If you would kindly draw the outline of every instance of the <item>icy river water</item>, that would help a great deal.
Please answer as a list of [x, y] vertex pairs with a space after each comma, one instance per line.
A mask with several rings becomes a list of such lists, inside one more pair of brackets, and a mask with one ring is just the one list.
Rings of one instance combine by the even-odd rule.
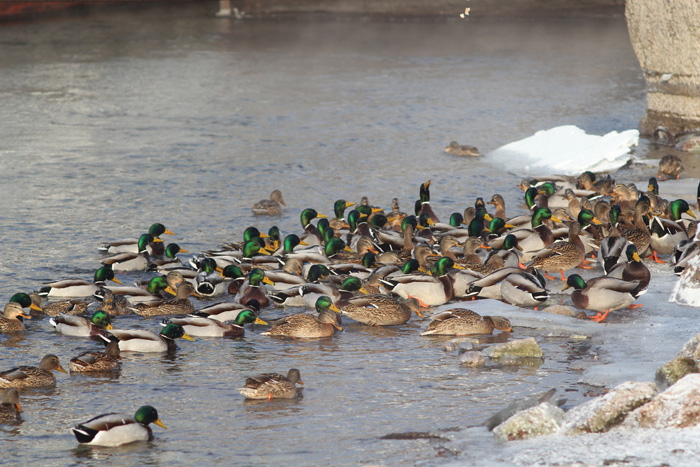
[[[0, 298], [31, 290], [48, 281], [68, 277], [90, 277], [101, 257], [96, 249], [102, 241], [135, 236], [158, 220], [175, 232], [178, 244], [195, 253], [241, 238], [244, 228], [256, 224], [263, 232], [275, 223], [284, 232], [299, 232], [299, 212], [309, 206], [329, 215], [337, 198], [357, 201], [365, 194], [372, 203], [388, 207], [393, 196], [410, 212], [420, 184], [431, 178], [433, 207], [443, 218], [497, 192], [505, 197], [509, 214], [523, 213], [522, 194], [516, 186], [524, 175], [484, 158], [461, 159], [442, 152], [451, 139], [476, 146], [484, 153], [545, 128], [572, 123], [595, 135], [636, 128], [645, 108], [644, 82], [622, 18], [488, 23], [477, 18], [431, 21], [366, 21], [358, 19], [235, 20], [214, 17], [213, 4], [181, 5], [124, 11], [98, 10], [81, 16], [0, 25], [0, 155], [3, 234], [0, 243]], [[489, 363], [479, 370], [460, 366], [457, 354], [442, 350], [447, 339], [419, 337], [426, 323], [416, 319], [399, 328], [369, 328], [349, 322], [334, 338], [315, 341], [280, 341], [261, 336], [262, 327], [249, 328], [244, 339], [203, 339], [181, 343], [175, 355], [126, 354], [118, 378], [57, 375], [56, 389], [23, 391], [23, 424], [0, 428], [3, 462], [13, 465], [322, 465], [514, 465], [619, 462], [623, 465], [695, 464], [698, 433], [623, 434], [500, 444], [479, 424], [509, 402], [556, 387], [569, 408], [625, 380], [650, 380], [659, 364], [673, 357], [686, 340], [700, 331], [694, 310], [666, 302], [675, 279], [668, 265], [652, 265], [653, 282], [638, 311], [614, 314], [604, 325], [517, 309], [498, 303], [480, 303], [478, 308], [509, 317], [515, 328], [511, 338], [536, 337], [546, 357], [536, 365], [508, 367]], [[80, 449], [68, 429], [75, 423], [108, 411], [131, 412], [144, 403], [156, 406], [168, 430], [155, 427], [155, 442], [116, 449]], [[47, 319], [34, 319], [24, 335], [0, 337], [0, 369], [38, 362], [45, 353], [56, 353], [64, 364], [92, 343], [55, 334]], [[236, 390], [249, 375], [298, 367], [306, 384], [302, 400], [246, 403]], [[253, 218], [250, 206], [280, 187], [288, 205], [280, 219]], [[619, 180], [641, 182], [655, 174], [655, 166], [638, 163], [617, 172]], [[117, 327], [159, 329], [157, 319], [119, 317]], [[423, 431], [437, 435], [430, 439], [383, 439], [387, 434]], [[659, 159], [653, 148], [642, 140], [635, 157]], [[128, 282], [149, 276], [131, 273], [120, 278]], [[267, 318], [290, 312], [270, 309]], [[694, 200], [692, 183], [683, 195]], [[566, 302], [566, 296], [554, 295], [552, 302]]]

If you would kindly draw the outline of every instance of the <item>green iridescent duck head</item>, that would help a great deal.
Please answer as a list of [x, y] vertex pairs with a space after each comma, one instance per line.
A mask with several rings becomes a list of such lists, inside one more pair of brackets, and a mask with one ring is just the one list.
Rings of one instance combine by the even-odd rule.
[[261, 282], [266, 284], [275, 285], [270, 279], [266, 277], [264, 271], [259, 268], [255, 268], [250, 271], [248, 278], [250, 286], [256, 287], [260, 286]]
[[178, 324], [173, 323], [169, 323], [160, 331], [160, 335], [167, 339], [172, 340], [179, 338], [182, 338], [187, 340], [194, 341], [194, 339], [188, 335], [182, 327]]
[[206, 257], [201, 259], [198, 266], [198, 270], [201, 272], [211, 273], [215, 272], [218, 268], [216, 261], [212, 258]]
[[331, 229], [329, 220], [326, 218], [321, 218], [317, 223], [317, 229], [322, 238], [327, 230]]
[[343, 281], [339, 287], [341, 290], [353, 292], [356, 291], [360, 291], [363, 293], [367, 294], [367, 292], [364, 288], [360, 279], [354, 276], [349, 276]]
[[502, 233], [508, 228], [512, 228], [514, 226], [508, 225], [504, 219], [498, 217], [494, 217], [489, 224], [488, 231], [494, 234], [500, 235]]
[[137, 411], [134, 417], [134, 420], [139, 423], [146, 426], [153, 423], [165, 429], [168, 429], [160, 420], [156, 409], [151, 406], [141, 406]]
[[470, 237], [479, 237], [483, 234], [484, 226], [483, 220], [477, 218], [473, 218], [469, 224], [467, 230]]
[[150, 226], [148, 233], [154, 237], [155, 238], [160, 237], [160, 236], [165, 234], [170, 235], [175, 235], [175, 234], [165, 227], [163, 224], [159, 223], [155, 223]]
[[538, 189], [534, 187], [529, 187], [525, 192], [524, 196], [525, 202], [528, 208], [528, 209], [532, 209], [536, 202], [536, 199], [539, 193]]
[[141, 235], [138, 241], [138, 249], [139, 253], [146, 252], [149, 244], [154, 243], [162, 242], [162, 239], [156, 238], [150, 234], [146, 233]]
[[586, 227], [593, 224], [598, 225], [602, 225], [602, 223], [595, 215], [591, 210], [584, 208], [579, 213], [577, 220], [582, 228]]
[[155, 276], [148, 281], [147, 288], [148, 292], [152, 294], [156, 294], [163, 290], [173, 295], [176, 295], [176, 293], [169, 285], [166, 278], [162, 276]]
[[572, 287], [578, 290], [582, 290], [586, 288], [587, 285], [583, 278], [577, 274], [571, 274], [567, 279], [567, 285], [561, 290], [565, 290]]
[[382, 214], [378, 213], [377, 212], [370, 220], [370, 227], [371, 227], [375, 229], [381, 229], [387, 224], [388, 220], [386, 216]]
[[320, 214], [315, 210], [311, 208], [307, 208], [302, 211], [300, 215], [300, 219], [302, 228], [306, 229], [306, 227], [310, 224], [313, 219], [318, 218], [324, 218], [328, 216]]
[[324, 251], [326, 256], [330, 258], [341, 251], [346, 251], [352, 253], [354, 252], [350, 248], [346, 246], [345, 242], [341, 239], [337, 237], [333, 237], [333, 238], [329, 240], [326, 244]]
[[416, 229], [418, 225], [418, 221], [417, 217], [413, 215], [410, 215], [405, 217], [402, 221], [401, 228], [402, 232], [406, 230], [407, 225], [411, 224], [414, 230]]
[[419, 199], [415, 201], [414, 206], [414, 212], [417, 217], [420, 213], [422, 209], [422, 203], [420, 199]]
[[360, 216], [360, 222], [365, 221], [366, 221], [373, 212], [373, 208], [371, 206], [367, 205], [360, 205], [356, 206], [355, 210], [359, 212]]
[[418, 226], [423, 229], [427, 228], [433, 225], [435, 225], [431, 218], [429, 214], [425, 213], [422, 213], [418, 218]]
[[189, 253], [189, 251], [182, 248], [177, 244], [175, 243], [170, 243], [165, 249], [165, 256], [170, 259], [176, 259], [178, 253]]
[[347, 202], [343, 199], [339, 199], [334, 203], [333, 208], [334, 214], [337, 219], [344, 219], [344, 213], [347, 208], [356, 204], [353, 202]]
[[242, 250], [244, 258], [251, 258], [258, 254], [261, 255], [269, 255], [269, 253], [264, 249], [264, 245], [260, 245], [260, 238], [255, 238], [257, 239], [252, 239], [244, 243], [243, 250]]
[[438, 261], [433, 264], [430, 271], [432, 275], [437, 276], [443, 276], [447, 274], [451, 269], [455, 267], [455, 263], [451, 258], [447, 257], [441, 257]]
[[637, 248], [633, 244], [629, 244], [625, 250], [626, 256], [629, 262], [641, 262], [641, 257], [639, 256]]
[[295, 234], [290, 234], [285, 237], [283, 244], [283, 254], [287, 254], [292, 252], [296, 246], [301, 245], [307, 245], [306, 243], [301, 241], [299, 237]]
[[315, 307], [316, 311], [320, 313], [327, 310], [331, 310], [340, 313], [340, 310], [333, 303], [330, 297], [323, 295], [316, 300]]
[[347, 216], [347, 222], [350, 228], [350, 232], [355, 232], [360, 221], [361, 215], [355, 208], [354, 210], [350, 211]]
[[252, 226], [250, 226], [244, 230], [243, 237], [244, 242], [259, 238], [268, 238], [268, 235], [262, 234], [256, 227]]
[[543, 207], [535, 209], [531, 218], [531, 224], [534, 229], [542, 225], [544, 220], [552, 220], [557, 222], [561, 222], [559, 219], [553, 216], [549, 208]]
[[522, 251], [522, 248], [518, 245], [518, 241], [516, 236], [512, 234], [508, 234], [504, 239], [503, 245], [502, 248], [504, 250], [510, 250], [514, 248], [518, 249], [518, 250]]
[[461, 227], [464, 221], [463, 215], [459, 213], [455, 212], [450, 216], [449, 223], [450, 226], [457, 228]]
[[234, 279], [242, 278], [246, 276], [242, 271], [240, 267], [234, 264], [230, 264], [223, 268], [222, 273], [223, 277]]
[[676, 199], [670, 203], [669, 208], [670, 216], [671, 220], [676, 221], [680, 220], [683, 213], [687, 213], [690, 217], [697, 218], [690, 209], [689, 204], [685, 200], [681, 199]]
[[553, 183], [549, 182], [546, 182], [538, 186], [538, 194], [543, 194], [547, 196], [552, 196], [556, 191], [556, 189]]
[[100, 328], [103, 328], [108, 330], [112, 330], [113, 328], [111, 324], [111, 320], [110, 316], [106, 311], [102, 310], [98, 310], [92, 315], [91, 320], [92, 324]]
[[401, 269], [403, 274], [409, 274], [420, 270], [421, 268], [420, 264], [419, 263], [416, 259], [412, 258], [410, 258], [402, 265]]
[[94, 277], [94, 283], [103, 283], [110, 280], [119, 284], [123, 285], [121, 281], [116, 278], [112, 269], [112, 265], [105, 265], [96, 270]]
[[376, 265], [376, 254], [371, 251], [367, 251], [363, 256], [361, 260], [361, 264], [366, 268], [371, 269]]
[[307, 273], [307, 282], [315, 282], [328, 277], [331, 275], [331, 271], [323, 264], [313, 264], [309, 269]]
[[281, 237], [281, 234], [279, 229], [277, 226], [273, 226], [268, 229], [268, 238], [273, 242], [279, 242]]
[[234, 321], [234, 324], [241, 326], [252, 323], [258, 324], [267, 325], [268, 323], [259, 318], [252, 310], [244, 309], [237, 315]]

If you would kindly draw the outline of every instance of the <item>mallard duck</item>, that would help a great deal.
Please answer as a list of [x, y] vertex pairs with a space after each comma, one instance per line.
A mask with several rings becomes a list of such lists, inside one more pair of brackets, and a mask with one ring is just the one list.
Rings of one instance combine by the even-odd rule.
[[189, 298], [190, 295], [199, 296], [195, 291], [194, 286], [188, 282], [182, 282], [177, 287], [176, 295], [174, 299], [159, 300], [137, 304], [130, 309], [135, 313], [141, 316], [156, 316], [169, 315], [188, 314], [194, 312], [194, 307]]
[[595, 278], [585, 281], [577, 274], [573, 274], [568, 277], [564, 290], [570, 287], [575, 289], [571, 296], [574, 305], [580, 308], [599, 312], [596, 316], [590, 318], [595, 321], [601, 322], [606, 318], [609, 312], [631, 306], [639, 295], [643, 292], [638, 281], [627, 281], [607, 276]]
[[111, 266], [114, 272], [146, 271], [151, 261], [150, 256], [147, 250], [148, 245], [154, 242], [162, 242], [162, 240], [154, 238], [152, 235], [146, 233], [140, 236], [138, 243], [138, 252], [134, 253], [126, 252], [115, 254], [100, 261], [102, 264]]
[[54, 327], [55, 331], [68, 336], [85, 337], [95, 337], [104, 333], [104, 330], [112, 330], [110, 315], [104, 310], [96, 310], [90, 319], [84, 317], [65, 315], [61, 315], [51, 318], [50, 322]]
[[[137, 253], [140, 251], [139, 246], [139, 238], [132, 238], [128, 239], [105, 243], [98, 250], [111, 254], [122, 253]], [[160, 223], [154, 223], [149, 228], [148, 233], [154, 238], [158, 238], [164, 234], [171, 235], [176, 235]], [[147, 250], [150, 255], [159, 255], [163, 253], [164, 246], [161, 240], [161, 243], [149, 245]]]
[[333, 304], [330, 298], [326, 296], [322, 296], [317, 301], [315, 307], [319, 314], [316, 316], [304, 313], [291, 315], [276, 321], [268, 331], [262, 333], [261, 335], [277, 336], [297, 338], [313, 338], [332, 337], [336, 329], [342, 330], [338, 323], [338, 318], [332, 311], [339, 312], [338, 308]]
[[266, 308], [270, 303], [267, 292], [262, 283], [273, 285], [272, 281], [265, 276], [265, 272], [259, 268], [255, 268], [249, 272], [247, 283], [244, 283], [240, 288], [234, 299], [238, 303], [245, 305], [251, 300], [255, 299], [259, 304], [260, 308]]
[[4, 333], [13, 332], [18, 332], [26, 330], [26, 327], [20, 318], [32, 319], [30, 315], [24, 313], [22, 306], [18, 303], [14, 302], [8, 302], [4, 308], [3, 316], [0, 319], [0, 331]]
[[644, 216], [651, 213], [651, 211], [648, 198], [643, 194], [638, 200], [634, 209], [634, 227], [623, 231], [621, 234], [629, 242], [635, 245], [640, 255], [645, 255], [650, 246], [651, 236], [648, 227], [644, 220]]
[[401, 299], [397, 299], [389, 295], [381, 294], [373, 294], [371, 295], [362, 295], [350, 298], [345, 305], [340, 308], [340, 313], [360, 323], [372, 326], [386, 326], [402, 324], [406, 323], [410, 318], [414, 311], [419, 317], [423, 317], [420, 311], [420, 305], [417, 300], [409, 298], [405, 300]]
[[101, 303], [97, 309], [107, 312], [111, 316], [122, 316], [134, 313], [131, 309], [132, 305], [129, 301], [126, 296], [114, 294], [111, 289], [101, 288], [94, 296], [99, 300], [101, 300]]
[[428, 325], [425, 331], [421, 333], [421, 336], [430, 335], [473, 335], [490, 334], [496, 329], [506, 332], [512, 332], [512, 327], [509, 321], [505, 318], [498, 316], [482, 316], [470, 310], [461, 308], [456, 308], [441, 312], [432, 316], [433, 321]]
[[36, 293], [31, 293], [32, 300], [40, 306], [42, 312], [48, 316], [57, 316], [61, 314], [75, 316], [84, 314], [88, 309], [93, 300], [87, 299], [82, 299], [78, 298], [65, 300], [56, 300], [43, 304], [43, 298]]
[[114, 413], [103, 414], [75, 426], [71, 430], [80, 444], [114, 447], [140, 441], [151, 441], [154, 437], [149, 425], [153, 423], [165, 429], [166, 427], [161, 421], [155, 408], [151, 406], [141, 406], [133, 417], [126, 414]]
[[280, 190], [274, 190], [270, 195], [269, 199], [263, 199], [254, 204], [252, 208], [252, 214], [257, 215], [280, 216], [282, 212], [281, 206], [286, 206], [282, 194]]
[[300, 220], [304, 233], [300, 237], [301, 240], [309, 245], [321, 245], [321, 238], [317, 227], [312, 224], [311, 221], [316, 218], [326, 218], [327, 216], [319, 213], [315, 210], [311, 208], [307, 208], [302, 211], [300, 215]]
[[[518, 267], [503, 267], [483, 276], [478, 276], [470, 278], [468, 277], [460, 279], [456, 276], [455, 281], [455, 293], [457, 297], [470, 297], [487, 298], [497, 300], [502, 300], [501, 287], [501, 282], [507, 278], [509, 274], [516, 274], [523, 271]], [[461, 280], [459, 286], [456, 284]], [[460, 275], [462, 271], [457, 274]]]
[[287, 376], [271, 373], [258, 375], [246, 379], [244, 387], [237, 390], [247, 399], [260, 399], [287, 398], [294, 398], [297, 394], [296, 384], [305, 384], [301, 381], [299, 369], [289, 369]]
[[608, 235], [601, 240], [598, 251], [598, 261], [607, 275], [619, 262], [624, 262], [624, 253], [629, 243], [626, 238], [622, 237], [619, 228], [619, 218], [621, 211], [619, 204], [613, 204], [609, 214], [610, 223], [611, 227]]
[[549, 294], [544, 285], [544, 279], [541, 279], [533, 269], [532, 273], [525, 271], [515, 272], [507, 275], [505, 279], [501, 282], [501, 296], [503, 300], [512, 305], [522, 307], [537, 307], [549, 298]]
[[5, 391], [0, 402], [0, 424], [8, 424], [15, 425], [21, 423], [21, 418], [20, 414], [22, 411], [19, 401], [19, 392], [14, 388], [7, 388]]
[[626, 247], [625, 254], [628, 262], [618, 264], [608, 272], [607, 276], [621, 279], [628, 282], [635, 281], [639, 281], [640, 290], [642, 291], [646, 290], [650, 282], [651, 274], [647, 266], [642, 263], [635, 246], [630, 244]]
[[669, 215], [670, 219], [654, 216], [649, 223], [650, 239], [650, 244], [653, 250], [661, 254], [671, 254], [678, 243], [689, 238], [684, 225], [680, 223], [682, 214], [685, 213], [694, 218], [696, 218], [686, 201], [682, 199], [676, 199], [669, 204]]
[[460, 156], [477, 157], [481, 155], [476, 147], [467, 145], [460, 145], [455, 141], [451, 141], [449, 145], [445, 148], [445, 152], [453, 155]]
[[590, 171], [586, 171], [578, 177], [578, 185], [587, 190], [593, 191], [600, 195], [606, 195], [610, 194], [616, 182], [608, 174], [605, 178], [597, 179], [594, 173]]
[[170, 323], [163, 328], [158, 334], [145, 330], [112, 330], [111, 333], [119, 339], [119, 347], [121, 351], [152, 352], [167, 352], [176, 350], [175, 339], [182, 338], [187, 340], [194, 341], [194, 339], [188, 335], [180, 325], [174, 323]]
[[549, 279], [555, 279], [547, 274], [547, 272], [560, 272], [562, 281], [565, 280], [564, 272], [579, 266], [585, 258], [585, 248], [579, 237], [581, 231], [579, 222], [571, 222], [569, 229], [569, 237], [568, 241], [558, 241], [553, 243], [546, 248], [538, 252], [533, 258], [531, 264], [533, 268], [545, 271], [545, 276]]
[[664, 177], [664, 180], [666, 180], [670, 177], [671, 178], [679, 179], [681, 173], [684, 169], [681, 160], [678, 156], [672, 155], [664, 155], [659, 162], [658, 172], [657, 177], [659, 178]]
[[383, 284], [389, 288], [393, 292], [404, 298], [416, 298], [419, 302], [425, 306], [437, 306], [445, 303], [454, 297], [454, 279], [448, 275], [449, 270], [454, 267], [454, 262], [449, 258], [441, 258], [435, 265], [435, 271], [432, 276], [424, 274], [409, 274], [394, 276], [383, 281]]
[[430, 193], [429, 188], [431, 184], [431, 179], [421, 185], [419, 191], [420, 211], [415, 214], [419, 219], [422, 214], [426, 214], [429, 219], [434, 223], [438, 223], [439, 221], [438, 217], [435, 214], [430, 204]]
[[38, 367], [26, 366], [17, 367], [0, 373], [0, 388], [20, 388], [51, 387], [56, 385], [56, 379], [52, 372], [56, 370], [67, 373], [60, 365], [58, 357], [52, 354], [47, 354], [42, 359]]
[[664, 134], [666, 138], [666, 145], [682, 152], [696, 152], [700, 151], [700, 129], [691, 129], [672, 134], [667, 128], [660, 126], [654, 131], [653, 136], [655, 140], [660, 140], [660, 135]]
[[196, 337], [244, 337], [244, 325], [251, 323], [266, 325], [268, 324], [259, 318], [255, 313], [248, 309], [241, 310], [233, 323], [223, 322], [212, 318], [197, 316], [190, 316], [182, 318], [170, 318], [163, 321], [164, 324], [174, 323], [182, 326], [187, 334]]
[[42, 296], [55, 297], [82, 298], [92, 296], [105, 282], [109, 280], [122, 284], [114, 275], [112, 268], [108, 265], [104, 265], [95, 271], [93, 282], [81, 279], [70, 279], [58, 281], [46, 284], [39, 289], [38, 293]]
[[173, 269], [183, 267], [183, 261], [176, 255], [183, 253], [188, 253], [190, 252], [179, 245], [175, 243], [170, 243], [165, 248], [164, 257], [158, 258], [149, 257], [150, 261], [147, 267], [147, 271], [159, 271], [157, 272], [165, 273]]
[[69, 361], [70, 373], [89, 373], [112, 372], [120, 370], [120, 362], [119, 357], [120, 355], [119, 342], [116, 336], [111, 335], [109, 340], [105, 348], [104, 352], [94, 351], [83, 352]]

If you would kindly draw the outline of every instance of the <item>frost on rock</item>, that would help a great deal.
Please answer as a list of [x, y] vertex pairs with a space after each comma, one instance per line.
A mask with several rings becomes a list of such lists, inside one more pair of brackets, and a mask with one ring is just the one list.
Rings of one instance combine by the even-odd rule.
[[495, 428], [493, 431], [496, 438], [503, 441], [522, 440], [544, 435], [552, 434], [558, 431], [564, 414], [563, 410], [548, 402], [544, 402], [536, 406], [517, 413]]
[[531, 338], [516, 339], [509, 342], [492, 345], [484, 351], [485, 355], [492, 359], [497, 360], [504, 356], [534, 358], [543, 358], [543, 351], [534, 338], [530, 337]]
[[667, 428], [683, 428], [697, 426], [700, 422], [700, 373], [687, 375], [663, 392], [655, 397], [652, 401], [640, 407], [630, 414], [624, 424], [629, 427], [662, 429]]
[[677, 281], [669, 299], [670, 302], [696, 307], [700, 307], [700, 255], [689, 260], [687, 266]]
[[656, 385], [651, 382], [626, 382], [611, 390], [608, 394], [591, 400], [569, 410], [564, 417], [561, 429], [561, 434], [576, 435], [584, 433], [596, 433], [605, 432], [624, 421], [628, 414], [638, 407], [650, 401], [657, 393]]
[[468, 351], [461, 354], [459, 358], [460, 364], [471, 367], [483, 366], [485, 362], [484, 356], [481, 352], [477, 351]]

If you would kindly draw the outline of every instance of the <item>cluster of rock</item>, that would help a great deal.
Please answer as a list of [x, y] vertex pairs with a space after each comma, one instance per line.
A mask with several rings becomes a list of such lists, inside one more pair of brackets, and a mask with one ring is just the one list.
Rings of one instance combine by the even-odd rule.
[[675, 359], [662, 365], [656, 372], [656, 382], [626, 382], [614, 388], [604, 395], [588, 401], [565, 412], [550, 401], [554, 391], [550, 391], [539, 397], [534, 396], [520, 402], [520, 410], [514, 412], [512, 407], [507, 408], [487, 421], [485, 425], [494, 432], [497, 438], [504, 441], [526, 439], [549, 434], [576, 435], [586, 433], [604, 433], [616, 427], [633, 428], [685, 428], [700, 424], [700, 374], [697, 369], [700, 358], [700, 333], [686, 343]]
[[494, 362], [504, 365], [522, 365], [527, 366], [533, 363], [533, 359], [537, 363], [541, 362], [543, 357], [543, 353], [541, 348], [534, 338], [529, 338], [515, 339], [507, 342], [494, 344], [482, 350], [478, 349], [478, 339], [470, 338], [462, 338], [454, 339], [445, 345], [445, 351], [461, 350], [459, 358], [461, 364], [472, 367], [477, 367], [485, 365], [487, 358]]

